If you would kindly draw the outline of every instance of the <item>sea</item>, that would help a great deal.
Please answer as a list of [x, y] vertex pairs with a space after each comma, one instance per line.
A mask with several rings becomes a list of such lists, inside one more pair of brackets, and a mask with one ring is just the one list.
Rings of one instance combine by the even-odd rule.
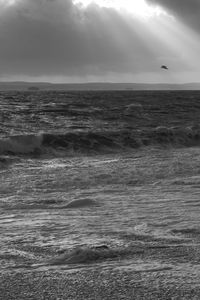
[[127, 90], [123, 91], [0, 91], [0, 267], [2, 273], [47, 271], [54, 269], [69, 271], [83, 269], [93, 269], [98, 267], [139, 272], [152, 272], [170, 270], [170, 279], [176, 281], [180, 274], [185, 274], [185, 281], [189, 286], [200, 284], [190, 279], [200, 274], [200, 95], [200, 91], [140, 91]]

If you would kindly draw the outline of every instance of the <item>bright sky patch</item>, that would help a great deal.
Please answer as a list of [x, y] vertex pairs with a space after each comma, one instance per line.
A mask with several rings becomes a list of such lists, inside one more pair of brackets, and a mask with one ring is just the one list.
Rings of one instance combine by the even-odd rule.
[[5, 5], [11, 5], [15, 4], [16, 0], [0, 0], [0, 4], [1, 3]]
[[111, 8], [115, 9], [119, 11], [125, 11], [132, 14], [145, 18], [147, 18], [160, 15], [161, 14], [166, 14], [164, 10], [160, 7], [151, 5], [151, 6], [146, 3], [145, 0], [73, 0], [74, 5], [75, 4], [80, 4], [84, 7], [86, 7], [93, 3], [99, 6], [100, 7], [104, 7]]

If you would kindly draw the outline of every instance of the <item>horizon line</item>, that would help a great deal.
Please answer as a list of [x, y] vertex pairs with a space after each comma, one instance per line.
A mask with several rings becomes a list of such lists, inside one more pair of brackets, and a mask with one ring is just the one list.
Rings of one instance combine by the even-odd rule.
[[148, 82], [116, 82], [108, 81], [110, 82], [97, 81], [79, 82], [60, 82], [42, 81], [30, 81], [18, 80], [20, 81], [12, 80], [14, 81], [6, 80], [2, 80], [4, 81], [0, 81], [0, 84], [41, 84], [60, 85], [79, 85], [98, 84], [113, 84], [118, 85], [116, 84], [141, 85], [176, 85], [195, 84], [200, 84], [200, 81], [192, 82], [173, 83], [167, 82], [154, 82], [156, 83]]

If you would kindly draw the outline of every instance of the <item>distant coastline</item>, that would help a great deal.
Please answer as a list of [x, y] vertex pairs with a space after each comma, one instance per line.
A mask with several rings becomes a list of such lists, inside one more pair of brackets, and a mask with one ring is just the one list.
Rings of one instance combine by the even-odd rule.
[[26, 91], [30, 91], [51, 90], [61, 90], [65, 91], [76, 90], [115, 90], [125, 90], [129, 91], [134, 90], [200, 90], [200, 82], [194, 83], [173, 84], [167, 83], [157, 83], [153, 84], [149, 83], [106, 83], [99, 82], [79, 83], [59, 83], [37, 82], [30, 82], [19, 81], [15, 82], [0, 82], [0, 91], [19, 90]]

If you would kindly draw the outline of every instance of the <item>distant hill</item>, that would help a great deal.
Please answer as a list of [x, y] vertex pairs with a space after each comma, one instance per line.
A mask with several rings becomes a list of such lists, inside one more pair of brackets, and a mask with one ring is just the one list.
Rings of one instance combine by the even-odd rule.
[[17, 90], [34, 91], [36, 92], [40, 90], [97, 90], [200, 90], [200, 83], [196, 83], [174, 84], [163, 84], [165, 83], [158, 84], [136, 83], [103, 83], [99, 82], [89, 83], [59, 84], [55, 84], [46, 82], [24, 82], [18, 81], [20, 82], [0, 82], [0, 91]]

